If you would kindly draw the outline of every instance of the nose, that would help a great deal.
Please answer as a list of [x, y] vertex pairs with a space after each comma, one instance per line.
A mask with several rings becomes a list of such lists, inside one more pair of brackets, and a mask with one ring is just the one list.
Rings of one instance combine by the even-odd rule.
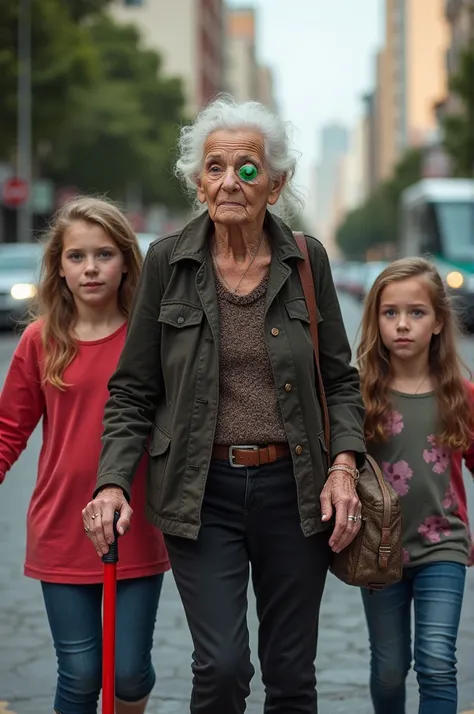
[[408, 328], [408, 322], [406, 316], [403, 312], [400, 312], [398, 320], [397, 329], [401, 331], [406, 331]]
[[235, 191], [238, 187], [238, 183], [236, 174], [235, 169], [231, 166], [229, 166], [226, 171], [223, 180], [222, 186], [225, 191], [229, 193]]
[[85, 269], [85, 274], [88, 275], [93, 275], [97, 274], [98, 270], [95, 259], [92, 255], [91, 257], [87, 258], [87, 263]]

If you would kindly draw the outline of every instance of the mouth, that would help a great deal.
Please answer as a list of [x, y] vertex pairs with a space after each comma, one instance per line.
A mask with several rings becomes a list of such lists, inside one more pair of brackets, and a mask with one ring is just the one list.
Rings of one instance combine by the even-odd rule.
[[408, 344], [413, 342], [414, 341], [408, 338], [399, 338], [394, 342], [397, 344]]
[[102, 283], [98, 282], [90, 282], [83, 284], [83, 287], [92, 288], [99, 287], [103, 285]]
[[220, 202], [219, 206], [233, 206], [242, 207], [242, 204], [236, 202], [226, 201], [221, 203]]

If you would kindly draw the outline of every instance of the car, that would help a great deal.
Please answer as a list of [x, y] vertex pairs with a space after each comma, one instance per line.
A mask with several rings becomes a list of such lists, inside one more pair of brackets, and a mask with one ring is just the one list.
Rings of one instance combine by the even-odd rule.
[[42, 254], [42, 246], [38, 243], [9, 243], [0, 245], [0, 327], [13, 328], [17, 322], [25, 318], [29, 305], [36, 294], [40, 273]]

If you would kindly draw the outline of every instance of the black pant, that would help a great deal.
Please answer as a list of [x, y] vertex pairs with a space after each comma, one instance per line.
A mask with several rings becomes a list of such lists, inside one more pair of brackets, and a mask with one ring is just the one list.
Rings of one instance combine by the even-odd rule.
[[292, 464], [289, 458], [262, 467], [234, 469], [225, 461], [214, 461], [210, 469], [202, 510], [202, 527], [197, 541], [166, 535], [166, 542], [176, 583], [184, 606], [195, 649], [193, 656], [193, 686], [190, 714], [240, 714], [244, 713], [254, 671], [250, 660], [249, 639], [247, 624], [247, 594], [250, 564], [259, 620], [259, 656], [266, 693], [265, 714], [317, 714], [316, 684], [314, 662], [316, 654], [319, 612], [329, 561], [328, 531], [305, 539], [301, 529]]

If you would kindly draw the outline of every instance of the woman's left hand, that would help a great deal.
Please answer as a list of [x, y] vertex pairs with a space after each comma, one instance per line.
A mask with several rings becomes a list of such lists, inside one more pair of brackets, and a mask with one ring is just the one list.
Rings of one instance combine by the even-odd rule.
[[336, 518], [334, 530], [329, 541], [329, 545], [334, 552], [338, 553], [348, 546], [357, 535], [361, 526], [361, 505], [356, 490], [356, 483], [352, 475], [342, 470], [333, 470], [328, 477], [320, 497], [322, 520], [327, 521], [332, 517], [334, 508], [336, 512]]

